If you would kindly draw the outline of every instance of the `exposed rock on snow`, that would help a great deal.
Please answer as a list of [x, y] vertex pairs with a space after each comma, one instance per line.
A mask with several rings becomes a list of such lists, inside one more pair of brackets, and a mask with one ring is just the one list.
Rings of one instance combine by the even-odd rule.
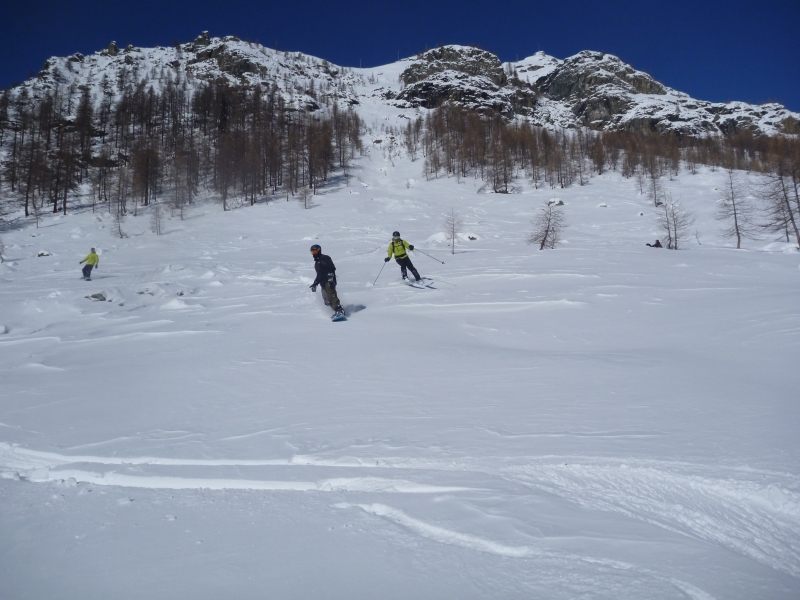
[[741, 102], [713, 103], [693, 99], [656, 81], [648, 74], [638, 71], [615, 56], [599, 52], [583, 51], [560, 62], [546, 61], [543, 55], [534, 63], [523, 61], [520, 69], [541, 95], [538, 114], [533, 119], [546, 127], [549, 121], [560, 122], [565, 127], [584, 126], [597, 130], [656, 131], [661, 133], [671, 131], [682, 135], [731, 134], [746, 130], [756, 134], [794, 133], [800, 124], [797, 114], [776, 103], [757, 106]]
[[472, 76], [483, 76], [500, 86], [506, 83], [507, 78], [499, 58], [489, 52], [475, 48], [451, 45], [431, 50], [419, 55], [416, 60], [400, 75], [402, 82], [409, 85], [425, 79], [437, 73], [448, 71], [457, 71]]
[[458, 46], [447, 46], [422, 53], [400, 76], [401, 81], [408, 86], [397, 95], [398, 106], [434, 108], [446, 101], [454, 101], [468, 108], [483, 112], [491, 111], [510, 117], [516, 114], [529, 114], [536, 101], [536, 94], [530, 86], [519, 80], [510, 83], [502, 64], [496, 56], [483, 50]]

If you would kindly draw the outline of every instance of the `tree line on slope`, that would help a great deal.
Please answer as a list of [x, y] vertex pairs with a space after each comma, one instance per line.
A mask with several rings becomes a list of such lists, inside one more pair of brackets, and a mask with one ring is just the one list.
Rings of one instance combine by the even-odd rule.
[[[258, 197], [296, 194], [304, 189], [315, 192], [334, 168], [345, 170], [361, 147], [362, 121], [352, 109], [340, 109], [336, 100], [325, 111], [298, 110], [288, 105], [275, 86], [270, 89], [235, 87], [219, 82], [205, 83], [191, 91], [184, 82], [168, 78], [158, 91], [146, 82], [118, 81], [116, 91], [105, 76], [101, 82], [102, 98], [93, 103], [89, 89], [63, 85], [37, 98], [30, 97], [26, 87], [14, 97], [7, 89], [0, 97], [0, 184], [9, 190], [0, 196], [0, 215], [22, 207], [26, 216], [66, 211], [82, 183], [91, 183], [91, 203], [105, 204], [118, 220], [156, 202], [182, 214], [201, 189], [215, 192], [225, 210], [234, 202], [254, 204]], [[585, 184], [591, 176], [612, 170], [636, 181], [641, 193], [649, 195], [656, 206], [670, 206], [661, 179], [676, 177], [682, 168], [695, 174], [699, 165], [760, 174], [762, 183], [757, 191], [765, 205], [758, 228], [800, 241], [800, 139], [783, 136], [757, 137], [745, 132], [723, 137], [692, 138], [641, 132], [595, 132], [583, 129], [552, 131], [447, 103], [395, 130], [390, 128], [389, 158], [393, 160], [403, 149], [412, 160], [422, 157], [425, 176], [480, 177], [493, 192], [510, 193], [519, 177], [527, 178], [535, 186], [563, 187]], [[729, 207], [738, 241], [754, 230], [737, 222], [750, 214], [745, 195], [737, 188], [738, 205]]]
[[[642, 194], [647, 194], [665, 213], [662, 219], [671, 247], [677, 248], [681, 223], [690, 221], [684, 209], [664, 190], [663, 178], [674, 179], [683, 168], [695, 175], [699, 165], [728, 171], [730, 184], [721, 201], [719, 219], [734, 222], [726, 232], [741, 244], [741, 239], [763, 231], [777, 234], [788, 242], [792, 237], [800, 248], [800, 136], [757, 137], [746, 131], [727, 136], [698, 138], [680, 137], [672, 133], [611, 131], [597, 132], [586, 129], [551, 131], [518, 120], [509, 121], [499, 116], [489, 116], [452, 104], [445, 104], [392, 133], [414, 161], [421, 156], [426, 177], [450, 176], [480, 178], [495, 193], [513, 193], [515, 180], [525, 178], [538, 187], [562, 188], [587, 183], [590, 177], [609, 171], [620, 171], [623, 177], [635, 180]], [[748, 203], [748, 192], [736, 174], [742, 171], [759, 175], [754, 192], [764, 203], [756, 226], [755, 208]]]
[[102, 98], [94, 103], [88, 87], [62, 86], [34, 99], [26, 88], [13, 97], [8, 89], [0, 97], [0, 153], [2, 172], [0, 182], [8, 191], [0, 196], [0, 215], [22, 207], [25, 215], [38, 217], [45, 212], [66, 212], [82, 184], [91, 183], [91, 203], [104, 204], [119, 218], [157, 202], [181, 214], [202, 188], [216, 193], [226, 211], [232, 201], [255, 203], [257, 197], [282, 194], [293, 195], [304, 187], [316, 192], [334, 168], [345, 170], [361, 147], [361, 120], [352, 109], [341, 109], [335, 101], [329, 110], [312, 113], [289, 106], [275, 86], [267, 91], [260, 86], [248, 89], [211, 81], [191, 92], [184, 83], [169, 79], [159, 91], [142, 81], [137, 86], [129, 83], [118, 94], [104, 77]]

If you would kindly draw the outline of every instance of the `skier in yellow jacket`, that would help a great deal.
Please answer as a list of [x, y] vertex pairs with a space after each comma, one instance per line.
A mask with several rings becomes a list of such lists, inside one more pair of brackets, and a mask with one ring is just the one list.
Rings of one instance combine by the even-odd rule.
[[415, 268], [407, 254], [406, 250], [413, 250], [414, 246], [401, 239], [399, 231], [393, 231], [393, 238], [388, 247], [388, 255], [384, 262], [388, 262], [394, 255], [396, 261], [400, 266], [403, 280], [408, 281], [407, 269], [410, 269], [417, 282], [421, 282], [423, 280]]
[[90, 253], [78, 264], [86, 263], [82, 270], [84, 280], [91, 281], [91, 273], [93, 268], [98, 268], [99, 264], [99, 257], [96, 253], [95, 248], [91, 248]]

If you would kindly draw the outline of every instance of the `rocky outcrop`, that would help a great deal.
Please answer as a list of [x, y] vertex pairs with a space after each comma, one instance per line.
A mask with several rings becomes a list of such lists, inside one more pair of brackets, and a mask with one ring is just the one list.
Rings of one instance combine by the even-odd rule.
[[200, 48], [205, 47], [211, 44], [211, 39], [208, 31], [203, 31], [191, 44], [191, 48], [195, 51]]
[[397, 95], [395, 104], [399, 106], [434, 108], [445, 102], [455, 102], [467, 108], [483, 113], [497, 113], [507, 117], [512, 117], [523, 112], [526, 106], [535, 105], [535, 95], [526, 96], [518, 90], [502, 88], [485, 76], [472, 76], [462, 72], [450, 71], [436, 73], [405, 88]]
[[792, 116], [788, 116], [778, 122], [777, 126], [783, 133], [793, 135], [800, 135], [800, 119]]
[[506, 77], [501, 62], [498, 57], [486, 51], [471, 47], [455, 46], [443, 46], [418, 55], [411, 65], [402, 72], [400, 79], [404, 84], [410, 85], [428, 78], [438, 73], [449, 71], [463, 73], [469, 76], [484, 77], [498, 86], [506, 84]]
[[[259, 67], [250, 58], [240, 52], [234, 47], [230, 47], [226, 44], [211, 46], [207, 44], [205, 48], [197, 50], [194, 58], [189, 61], [189, 65], [204, 61], [215, 60], [220, 71], [231, 74], [235, 77], [240, 77], [246, 73], [259, 73]], [[197, 40], [192, 43], [196, 44]]]
[[565, 60], [552, 72], [536, 81], [536, 85], [542, 93], [553, 99], [562, 100], [573, 98], [582, 98], [592, 95], [602, 88], [612, 91], [626, 92], [633, 94], [666, 94], [666, 88], [647, 74], [634, 69], [614, 56], [599, 52], [585, 51]]
[[482, 113], [496, 113], [510, 118], [517, 114], [529, 115], [536, 103], [536, 93], [533, 88], [518, 80], [511, 83], [498, 57], [486, 51], [474, 48], [457, 46], [446, 46], [422, 53], [400, 74], [400, 80], [406, 85], [400, 93], [383, 96], [388, 100], [395, 100], [396, 106], [434, 108], [449, 100]]

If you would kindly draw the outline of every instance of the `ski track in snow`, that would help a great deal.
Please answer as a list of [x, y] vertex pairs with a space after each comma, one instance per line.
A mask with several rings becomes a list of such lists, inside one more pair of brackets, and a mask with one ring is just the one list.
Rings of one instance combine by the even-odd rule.
[[505, 558], [518, 559], [534, 558], [554, 560], [571, 563], [581, 562], [624, 571], [633, 571], [640, 575], [669, 583], [693, 600], [714, 600], [714, 596], [686, 582], [662, 576], [647, 569], [643, 569], [624, 562], [605, 559], [596, 559], [569, 553], [557, 552], [526, 546], [511, 546], [473, 535], [455, 531], [412, 517], [401, 510], [380, 503], [362, 504], [336, 503], [334, 507], [343, 509], [360, 508], [365, 512], [386, 519], [419, 536], [442, 544], [455, 546], [474, 551], [486, 553]]
[[[550, 457], [511, 466], [413, 460], [373, 459], [324, 459], [312, 456], [297, 456], [287, 459], [190, 459], [147, 457], [72, 456], [32, 450], [0, 442], [0, 477], [42, 482], [72, 480], [98, 485], [156, 489], [184, 489], [348, 492], [419, 494], [458, 493], [482, 488], [424, 484], [400, 478], [366, 477], [349, 478], [334, 477], [313, 481], [284, 481], [202, 477], [139, 475], [68, 468], [79, 463], [115, 466], [218, 467], [253, 467], [264, 466], [385, 469], [500, 474], [507, 480], [559, 496], [589, 509], [613, 512], [675, 532], [719, 545], [795, 577], [800, 577], [800, 493], [789, 488], [797, 485], [796, 478], [788, 474], [741, 469], [727, 469], [728, 478], [721, 478], [719, 467], [711, 474], [709, 468], [691, 464], [636, 460], [604, 461], [582, 457]], [[534, 551], [485, 542], [468, 534], [442, 533], [383, 505], [373, 504], [363, 510], [391, 519], [429, 539], [510, 557], [532, 557]]]
[[73, 480], [92, 484], [133, 488], [183, 490], [257, 490], [307, 492], [311, 491], [326, 492], [355, 492], [378, 493], [421, 494], [455, 493], [472, 490], [474, 488], [447, 486], [434, 486], [398, 479], [388, 479], [372, 477], [354, 478], [335, 478], [316, 481], [283, 481], [200, 478], [180, 477], [140, 476], [122, 474], [113, 472], [95, 473], [83, 470], [66, 469], [53, 472], [46, 469], [32, 471], [25, 479], [32, 482], [41, 482]]
[[648, 461], [601, 461], [583, 458], [561, 458], [504, 469], [505, 475], [514, 481], [555, 494], [587, 508], [615, 512], [673, 531], [721, 545], [795, 577], [800, 577], [800, 494], [785, 486], [796, 486], [796, 478], [791, 476], [756, 472], [749, 470], [728, 470], [729, 478], [720, 478], [718, 469], [711, 476], [696, 466]]

